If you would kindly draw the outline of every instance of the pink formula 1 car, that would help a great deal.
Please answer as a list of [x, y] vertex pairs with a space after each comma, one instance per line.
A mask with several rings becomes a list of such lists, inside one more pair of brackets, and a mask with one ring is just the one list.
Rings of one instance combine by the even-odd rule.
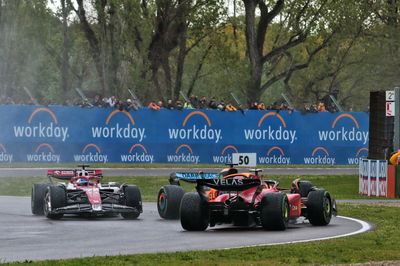
[[214, 179], [196, 179], [196, 192], [185, 193], [181, 201], [180, 210], [180, 218], [182, 227], [189, 231], [203, 231], [209, 226], [213, 227], [218, 224], [231, 224], [239, 226], [261, 226], [267, 230], [286, 230], [289, 220], [294, 220], [300, 217], [307, 218], [312, 225], [329, 225], [332, 215], [336, 215], [337, 211], [335, 201], [327, 190], [317, 188], [311, 183], [297, 179], [293, 181], [291, 189], [281, 189], [278, 182], [273, 180], [263, 180], [258, 174], [259, 170], [254, 170], [255, 173], [236, 173]]
[[[121, 185], [115, 182], [101, 183], [102, 175], [102, 170], [92, 170], [86, 169], [87, 165], [80, 165], [81, 169], [65, 170], [67, 169], [53, 170], [48, 170], [48, 176], [51, 183], [39, 183], [32, 185], [31, 204], [32, 213], [36, 215], [44, 215], [51, 219], [58, 219], [62, 218], [64, 214], [79, 214], [93, 216], [98, 216], [114, 214], [120, 214], [127, 219], [136, 219], [142, 211], [141, 193], [138, 187], [134, 185]], [[69, 182], [62, 182], [54, 183], [53, 178]]]

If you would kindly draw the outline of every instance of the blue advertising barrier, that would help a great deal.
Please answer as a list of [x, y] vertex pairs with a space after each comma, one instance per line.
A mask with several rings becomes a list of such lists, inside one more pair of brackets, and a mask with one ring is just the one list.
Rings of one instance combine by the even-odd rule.
[[368, 155], [368, 113], [312, 113], [264, 111], [250, 110], [244, 113], [192, 109], [179, 111], [164, 110], [156, 111], [146, 108], [129, 112], [108, 108], [88, 108], [57, 106], [2, 106], [0, 108], [0, 162], [17, 162], [62, 163], [69, 162], [84, 163], [192, 163], [221, 164], [230, 162], [232, 153], [241, 152], [257, 152], [258, 164], [303, 164], [334, 165], [358, 165], [359, 159]]

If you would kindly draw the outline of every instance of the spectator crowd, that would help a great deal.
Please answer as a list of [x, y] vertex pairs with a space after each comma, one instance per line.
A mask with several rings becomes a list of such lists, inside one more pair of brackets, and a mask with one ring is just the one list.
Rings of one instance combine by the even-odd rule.
[[[243, 113], [246, 110], [260, 110], [293, 111], [294, 109], [284, 102], [280, 103], [276, 102], [267, 106], [264, 102], [252, 102], [247, 108], [240, 104], [235, 105], [222, 99], [218, 101], [215, 96], [208, 99], [203, 96], [201, 98], [195, 95], [191, 95], [187, 100], [175, 100], [169, 99], [165, 102], [161, 100], [152, 101], [145, 106], [141, 106], [140, 101], [128, 99], [124, 101], [119, 99], [115, 96], [106, 97], [102, 97], [99, 95], [95, 95], [95, 97], [91, 100], [86, 99], [74, 104], [67, 100], [62, 105], [71, 106], [91, 107], [112, 108], [129, 111], [133, 110], [135, 111], [142, 107], [147, 107], [157, 111], [161, 109], [175, 110], [192, 109], [203, 109], [225, 111], [239, 111]], [[340, 111], [333, 102], [322, 101], [317, 104], [305, 104], [303, 108], [299, 111], [306, 113], [331, 112], [334, 113]], [[15, 101], [10, 97], [0, 96], [0, 104], [5, 105], [35, 105], [37, 102], [32, 98], [27, 102], [19, 101]], [[48, 103], [43, 101], [38, 104], [45, 105], [51, 105]]]

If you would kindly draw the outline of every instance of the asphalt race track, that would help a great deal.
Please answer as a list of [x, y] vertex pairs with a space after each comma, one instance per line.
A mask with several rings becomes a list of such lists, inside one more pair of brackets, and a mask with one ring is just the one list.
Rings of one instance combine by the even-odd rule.
[[287, 230], [282, 232], [264, 231], [259, 228], [241, 228], [225, 226], [213, 228], [203, 232], [184, 232], [178, 220], [163, 220], [159, 218], [155, 203], [144, 203], [144, 211], [138, 220], [125, 220], [119, 217], [107, 218], [83, 218], [72, 216], [54, 221], [41, 216], [35, 216], [30, 213], [30, 197], [20, 197], [0, 196], [0, 222], [1, 226], [0, 241], [0, 263], [17, 261], [57, 259], [112, 255], [201, 250], [230, 248], [259, 245], [272, 245], [305, 241], [323, 240], [329, 238], [341, 237], [364, 232], [372, 228], [368, 223], [358, 220], [340, 216], [332, 219], [330, 226], [322, 227], [313, 227], [306, 220], [296, 224], [291, 224]]
[[[194, 169], [188, 168], [116, 168], [95, 168], [98, 169], [102, 169], [104, 176], [169, 176], [170, 173], [175, 172], [197, 172], [201, 171], [208, 172], [218, 172], [220, 168], [198, 168]], [[268, 175], [338, 175], [342, 174], [347, 175], [354, 174], [358, 174], [358, 168], [263, 168], [263, 174]], [[46, 176], [48, 168], [0, 168], [0, 177], [17, 177]], [[56, 164], [53, 168], [57, 168]], [[242, 171], [246, 171], [245, 167]]]

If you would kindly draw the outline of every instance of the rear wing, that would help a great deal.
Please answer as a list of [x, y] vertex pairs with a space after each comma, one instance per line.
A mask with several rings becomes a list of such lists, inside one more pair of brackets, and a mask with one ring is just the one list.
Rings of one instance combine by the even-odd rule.
[[86, 170], [66, 169], [52, 169], [47, 171], [47, 176], [50, 178], [54, 178], [62, 180], [69, 180], [73, 177], [80, 176], [80, 174], [83, 171], [87, 172], [88, 177], [89, 176], [93, 176], [102, 177], [102, 170], [90, 170], [84, 169]]
[[171, 185], [179, 185], [179, 181], [181, 180], [190, 183], [196, 183], [196, 180], [203, 179], [207, 179], [205, 180], [212, 179], [216, 179], [220, 176], [219, 175], [218, 173], [204, 173], [200, 172], [198, 173], [188, 172], [175, 172], [170, 174], [170, 178], [169, 181]]
[[261, 180], [259, 179], [240, 179], [230, 178], [227, 178], [223, 179], [200, 179], [196, 180], [198, 187], [205, 186], [221, 191], [241, 191], [246, 190], [253, 187], [260, 186], [261, 184]]

